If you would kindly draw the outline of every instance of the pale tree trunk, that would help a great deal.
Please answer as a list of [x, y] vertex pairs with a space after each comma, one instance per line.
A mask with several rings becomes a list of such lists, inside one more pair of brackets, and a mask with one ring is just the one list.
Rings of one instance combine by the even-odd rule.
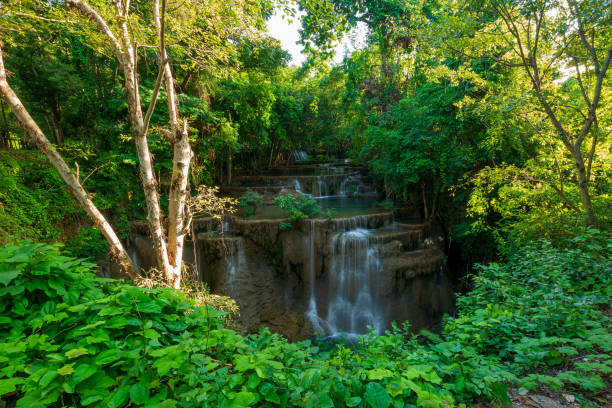
[[173, 74], [165, 47], [165, 16], [166, 0], [162, 0], [161, 11], [161, 18], [159, 0], [153, 0], [153, 16], [159, 37], [159, 55], [161, 67], [164, 76], [173, 148], [173, 167], [169, 195], [168, 242], [168, 258], [172, 272], [171, 284], [176, 288], [180, 288], [180, 282], [184, 242], [188, 224], [186, 209], [188, 194], [188, 177], [192, 153], [188, 138], [187, 121], [181, 126]]
[[[125, 79], [125, 89], [133, 135], [136, 145], [147, 210], [147, 218], [158, 265], [162, 270], [169, 285], [176, 288], [180, 288], [180, 280], [184, 242], [189, 223], [186, 209], [188, 194], [188, 176], [192, 153], [188, 138], [187, 125], [186, 120], [181, 124], [178, 107], [173, 75], [165, 48], [164, 35], [165, 0], [162, 4], [160, 18], [160, 7], [159, 0], [153, 0], [153, 16], [159, 39], [159, 53], [160, 69], [151, 102], [144, 117], [138, 87], [137, 60], [137, 49], [130, 36], [128, 26], [129, 2], [125, 3], [115, 0], [116, 24], [120, 33], [118, 39], [99, 13], [82, 0], [67, 0], [67, 5], [75, 8], [95, 23], [99, 30], [109, 41], [122, 68]], [[166, 241], [163, 226], [158, 190], [147, 140], [149, 123], [156, 101], [160, 85], [163, 80], [166, 89], [171, 130], [170, 137], [173, 148], [173, 165], [169, 198], [168, 236]]]
[[17, 96], [7, 82], [6, 73], [3, 61], [1, 43], [0, 44], [0, 92], [15, 115], [29, 140], [41, 150], [57, 170], [80, 205], [87, 213], [95, 224], [102, 232], [109, 243], [112, 257], [117, 260], [125, 271], [132, 279], [136, 277], [135, 269], [130, 258], [112, 227], [91, 200], [71, 170], [29, 114]]
[[[148, 124], [143, 117], [141, 102], [138, 86], [137, 63], [137, 51], [130, 37], [127, 21], [129, 12], [120, 1], [115, 0], [116, 21], [120, 34], [118, 39], [98, 12], [82, 0], [66, 0], [67, 6], [74, 8], [91, 20], [105, 37], [111, 46], [124, 73], [124, 82], [130, 120], [132, 127], [132, 135], [135, 142], [139, 163], [140, 175], [142, 182], [147, 210], [147, 219], [158, 266], [162, 271], [169, 283], [173, 281], [173, 270], [169, 263], [158, 193], [156, 180], [153, 168], [152, 158], [147, 141], [147, 130]], [[155, 103], [155, 99], [152, 99], [150, 111]], [[149, 111], [146, 118], [150, 118]]]

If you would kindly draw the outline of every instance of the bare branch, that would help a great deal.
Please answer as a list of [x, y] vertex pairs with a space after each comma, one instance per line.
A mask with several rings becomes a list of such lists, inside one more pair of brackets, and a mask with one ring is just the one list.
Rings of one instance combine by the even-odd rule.
[[96, 25], [101, 33], [103, 33], [107, 37], [113, 48], [113, 50], [120, 63], [123, 63], [124, 51], [120, 43], [104, 19], [100, 15], [99, 13], [82, 0], [66, 0], [66, 5], [79, 11], [93, 21]]
[[35, 15], [36, 14], [31, 14], [19, 12], [11, 12], [8, 16], [14, 15], [15, 16], [24, 17], [43, 21], [48, 22], [58, 23], [65, 24], [71, 24], [80, 25], [81, 23], [79, 22], [67, 20], [61, 20], [44, 17]]
[[149, 125], [152, 114], [155, 108], [156, 103], [164, 74], [164, 66], [167, 61], [162, 61], [159, 65], [159, 70], [158, 74], [151, 99], [144, 119], [144, 126], [143, 133], [146, 135], [148, 132]]

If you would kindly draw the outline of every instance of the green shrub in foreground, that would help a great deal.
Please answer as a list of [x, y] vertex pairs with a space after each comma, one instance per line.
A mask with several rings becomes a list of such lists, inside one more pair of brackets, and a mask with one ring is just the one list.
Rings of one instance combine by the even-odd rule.
[[[475, 291], [460, 299], [458, 318], [448, 319], [442, 335], [427, 334], [428, 341], [398, 329], [384, 336], [363, 336], [355, 346], [318, 347], [311, 342], [291, 343], [266, 331], [245, 337], [223, 327], [221, 313], [209, 307], [196, 308], [179, 292], [169, 289], [144, 289], [97, 277], [90, 272], [93, 265], [61, 255], [58, 248], [31, 243], [0, 248], [0, 394], [10, 407], [73, 406], [103, 407], [138, 406], [198, 407], [289, 406], [324, 407], [427, 407], [452, 406], [477, 400], [507, 401], [506, 386], [512, 382], [529, 388], [541, 383], [585, 393], [598, 390], [611, 371], [609, 321], [598, 309], [598, 305], [610, 301], [609, 252], [597, 249], [589, 254], [577, 250], [563, 252], [549, 246], [529, 247], [505, 264], [480, 268]], [[551, 367], [565, 367], [554, 375], [546, 371]]]

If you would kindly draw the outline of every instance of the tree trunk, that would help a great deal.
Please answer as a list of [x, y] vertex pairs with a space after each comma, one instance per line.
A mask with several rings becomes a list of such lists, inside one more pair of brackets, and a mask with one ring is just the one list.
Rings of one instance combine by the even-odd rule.
[[596, 226], [597, 222], [594, 209], [591, 201], [588, 184], [588, 180], [583, 157], [579, 148], [573, 146], [571, 153], [575, 161], [576, 167], [576, 172], [582, 203], [586, 217], [587, 224], [590, 226]]
[[60, 121], [60, 115], [59, 108], [56, 104], [51, 107], [51, 116], [53, 125], [55, 132], [56, 139], [58, 146], [62, 146], [64, 143], [64, 133]]
[[132, 279], [136, 277], [135, 269], [131, 260], [118, 237], [111, 226], [93, 203], [64, 160], [42, 132], [8, 84], [2, 56], [2, 51], [0, 47], [0, 92], [19, 121], [27, 137], [43, 152], [60, 174], [75, 198], [90, 217], [96, 226], [100, 229], [110, 245], [111, 254], [121, 265], [125, 271]]
[[[158, 266], [162, 271], [168, 280], [172, 278], [172, 270], [168, 258], [167, 249], [163, 227], [159, 195], [153, 165], [153, 160], [148, 145], [141, 105], [135, 63], [135, 51], [127, 38], [123, 42], [125, 51], [122, 66], [124, 73], [125, 90], [132, 130], [132, 135], [135, 142], [139, 163], [140, 175], [144, 191], [147, 214], [147, 219]], [[126, 26], [124, 37], [128, 37]]]
[[159, 0], [153, 0], [153, 16], [159, 35], [159, 52], [160, 60], [163, 66], [159, 68], [164, 70], [165, 85], [169, 115], [173, 138], [173, 166], [169, 196], [168, 239], [168, 260], [172, 269], [171, 276], [169, 282], [175, 288], [180, 288], [180, 282], [184, 243], [186, 232], [186, 207], [189, 194], [188, 187], [188, 179], [192, 153], [188, 137], [187, 124], [186, 119], [181, 126], [173, 74], [167, 56], [164, 40], [166, 0], [162, 0], [160, 18], [160, 7]]
[[230, 185], [231, 185], [232, 181], [232, 175], [233, 171], [232, 160], [233, 162], [232, 156], [232, 152], [230, 147], [228, 154], [227, 171], [227, 184]]

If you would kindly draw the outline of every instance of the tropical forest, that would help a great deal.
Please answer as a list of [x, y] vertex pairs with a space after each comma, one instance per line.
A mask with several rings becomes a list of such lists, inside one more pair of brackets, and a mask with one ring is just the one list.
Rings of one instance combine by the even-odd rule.
[[0, 0], [0, 408], [232, 407], [385, 408], [438, 407], [605, 408], [612, 404], [612, 1], [601, 0]]

